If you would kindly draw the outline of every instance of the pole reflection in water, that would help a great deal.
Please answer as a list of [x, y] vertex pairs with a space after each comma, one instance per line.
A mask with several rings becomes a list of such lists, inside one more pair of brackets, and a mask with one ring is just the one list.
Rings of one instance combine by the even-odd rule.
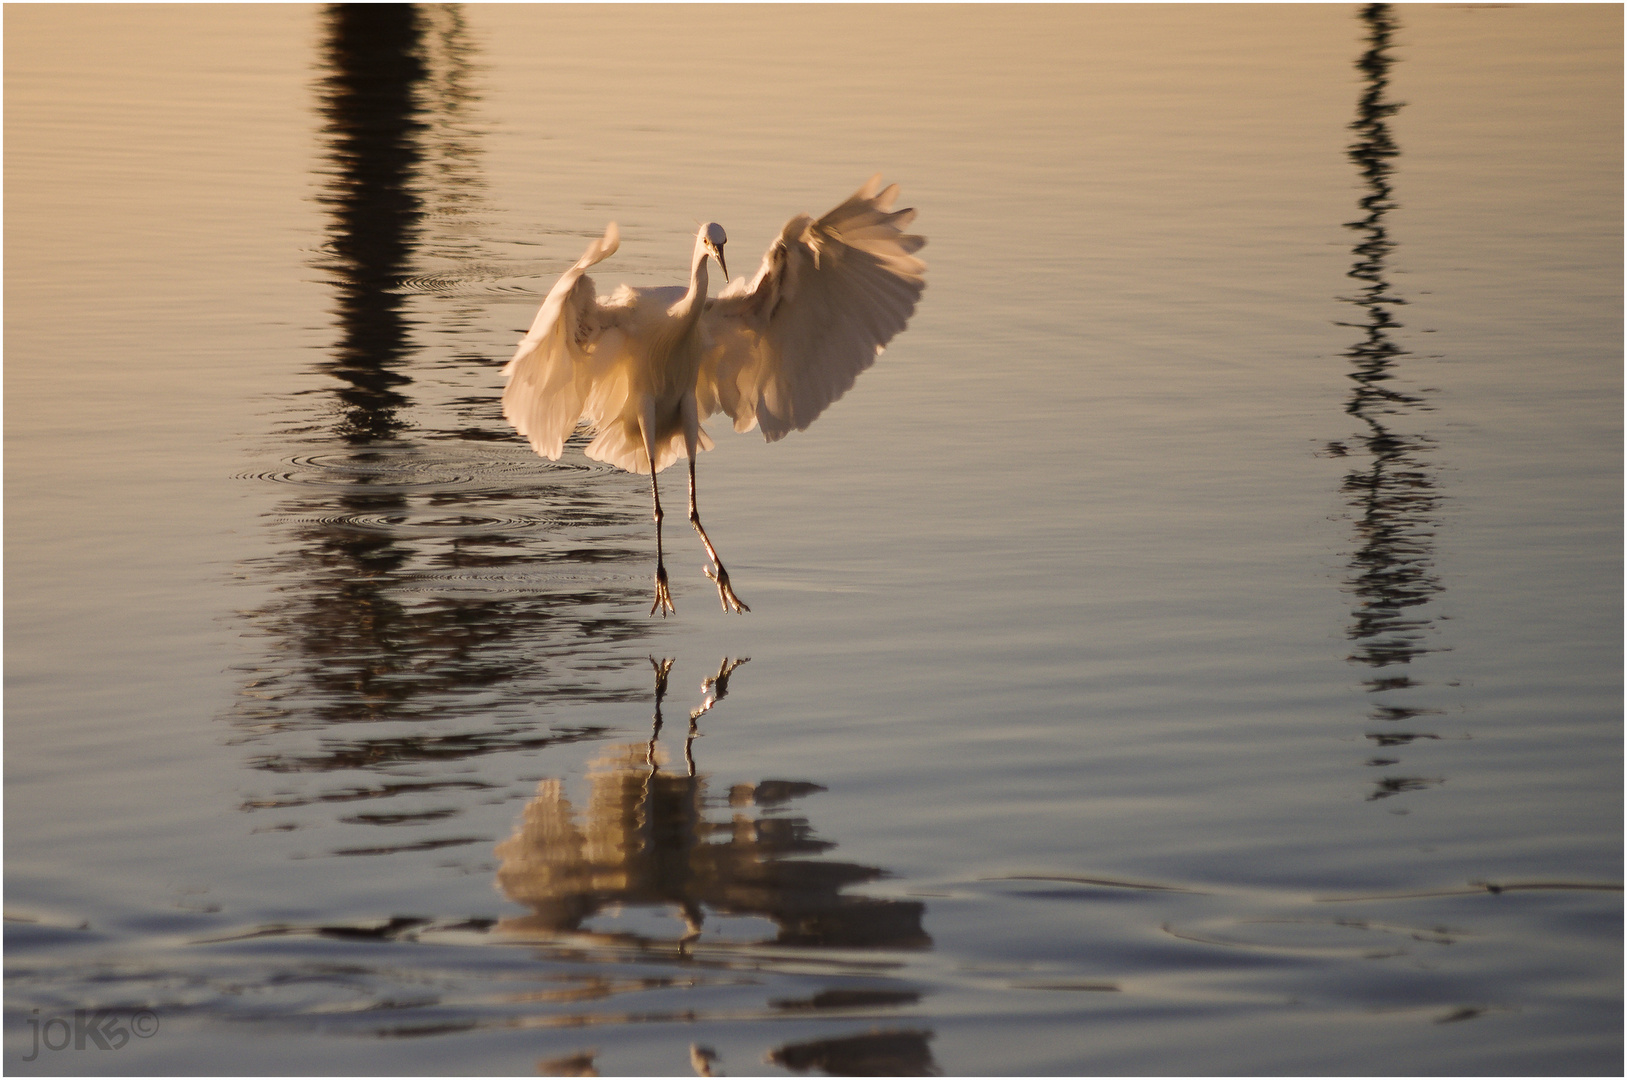
[[[337, 4], [324, 12], [323, 74], [317, 85], [328, 166], [319, 200], [329, 211], [329, 237], [319, 264], [333, 287], [336, 339], [317, 367], [327, 384], [288, 397], [281, 467], [251, 477], [292, 491], [273, 515], [282, 550], [243, 567], [247, 579], [274, 587], [274, 599], [245, 615], [266, 654], [242, 667], [249, 677], [229, 719], [256, 751], [251, 766], [278, 775], [276, 793], [244, 804], [254, 811], [489, 788], [492, 777], [438, 773], [488, 756], [599, 736], [598, 728], [536, 731], [538, 700], [626, 700], [637, 692], [603, 681], [629, 661], [608, 648], [648, 632], [631, 616], [638, 578], [617, 564], [643, 555], [629, 546], [641, 516], [589, 481], [592, 469], [542, 463], [522, 444], [489, 436], [499, 428], [487, 361], [471, 362], [457, 340], [480, 281], [422, 269], [425, 264], [489, 266], [476, 249], [483, 191], [471, 47], [457, 7]], [[344, 842], [330, 854], [376, 854], [486, 840], [464, 835], [409, 837], [411, 826], [445, 820], [459, 808], [439, 806], [419, 812], [356, 813], [345, 823], [394, 825], [389, 842]], [[433, 379], [414, 378], [416, 368], [435, 368]]]
[[[1373, 4], [1360, 10], [1368, 47], [1356, 64], [1364, 81], [1356, 118], [1350, 127], [1359, 135], [1348, 151], [1367, 189], [1359, 204], [1364, 216], [1346, 225], [1358, 234], [1350, 276], [1362, 285], [1354, 296], [1345, 298], [1364, 314], [1362, 322], [1345, 324], [1363, 331], [1361, 339], [1343, 354], [1350, 360], [1353, 388], [1344, 410], [1361, 421], [1364, 428], [1347, 442], [1329, 443], [1331, 454], [1367, 458], [1346, 474], [1342, 486], [1354, 515], [1357, 546], [1346, 583], [1358, 601], [1348, 633], [1356, 647], [1349, 660], [1373, 669], [1367, 689], [1386, 695], [1369, 716], [1383, 725], [1368, 736], [1379, 748], [1392, 748], [1439, 736], [1400, 726], [1434, 710], [1393, 703], [1393, 694], [1418, 685], [1409, 675], [1388, 672], [1440, 647], [1429, 642], [1436, 623], [1422, 608], [1445, 589], [1434, 569], [1433, 539], [1441, 497], [1428, 461], [1434, 442], [1428, 435], [1398, 430], [1407, 418], [1432, 410], [1422, 392], [1405, 393], [1394, 385], [1401, 359], [1410, 354], [1391, 335], [1400, 327], [1393, 310], [1405, 303], [1388, 281], [1390, 257], [1397, 247], [1385, 219], [1395, 206], [1392, 179], [1399, 152], [1388, 122], [1403, 106], [1388, 97], [1397, 19], [1389, 4]], [[1387, 777], [1376, 782], [1368, 799], [1377, 800], [1440, 782], [1422, 777]], [[1379, 768], [1395, 765], [1400, 759], [1381, 755], [1368, 763]]]
[[[498, 889], [511, 900], [530, 909], [529, 915], [502, 920], [498, 929], [512, 933], [568, 935], [686, 953], [702, 936], [708, 912], [729, 916], [757, 916], [773, 921], [778, 934], [757, 944], [842, 948], [920, 949], [932, 944], [922, 927], [923, 903], [847, 896], [841, 890], [884, 876], [880, 868], [815, 859], [836, 845], [816, 837], [806, 818], [781, 814], [783, 804], [825, 789], [805, 781], [770, 780], [732, 785], [724, 795], [711, 795], [705, 774], [696, 770], [693, 747], [701, 717], [727, 694], [729, 678], [744, 660], [725, 660], [703, 686], [703, 701], [689, 715], [682, 774], [662, 770], [663, 706], [672, 660], [654, 661], [655, 719], [648, 743], [615, 746], [594, 763], [585, 807], [575, 808], [558, 779], [543, 779], [511, 836], [496, 846]], [[617, 909], [642, 907], [675, 910], [684, 928], [665, 941], [647, 933], [583, 931], [590, 918]]]
[[408, 400], [394, 389], [410, 380], [395, 370], [410, 353], [409, 330], [404, 310], [408, 298], [394, 287], [409, 267], [422, 214], [422, 201], [412, 182], [422, 156], [416, 137], [422, 127], [414, 91], [426, 74], [420, 51], [422, 27], [414, 9], [397, 5], [337, 5], [327, 12], [327, 60], [331, 72], [322, 82], [331, 171], [326, 189], [317, 199], [332, 213], [329, 248], [340, 338], [323, 367], [342, 382], [335, 392], [343, 408], [335, 433], [353, 444], [364, 444], [390, 438], [403, 427], [398, 415]]

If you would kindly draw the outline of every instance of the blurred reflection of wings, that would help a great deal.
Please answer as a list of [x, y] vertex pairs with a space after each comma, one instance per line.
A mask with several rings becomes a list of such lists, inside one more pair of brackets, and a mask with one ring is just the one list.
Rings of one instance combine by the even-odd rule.
[[829, 1076], [919, 1076], [938, 1075], [939, 1070], [928, 1045], [932, 1031], [901, 1030], [874, 1032], [784, 1045], [769, 1054], [767, 1061], [802, 1074], [815, 1068]]
[[[677, 907], [688, 930], [676, 943], [683, 948], [699, 937], [706, 913], [765, 916], [778, 926], [777, 944], [833, 947], [922, 948], [931, 944], [921, 925], [923, 904], [843, 895], [842, 889], [884, 876], [879, 868], [813, 858], [835, 846], [816, 837], [806, 818], [780, 814], [780, 804], [824, 789], [813, 783], [775, 780], [733, 785], [724, 799], [709, 797], [707, 775], [662, 772], [660, 704], [670, 661], [656, 667], [657, 712], [651, 743], [619, 745], [593, 763], [586, 808], [574, 807], [559, 780], [542, 780], [512, 835], [497, 845], [497, 886], [505, 896], [532, 909], [529, 916], [503, 921], [504, 930], [527, 932], [575, 932], [586, 919], [613, 905]], [[709, 699], [731, 668], [726, 659], [708, 691]], [[695, 737], [695, 723], [709, 705], [692, 712], [689, 742]]]

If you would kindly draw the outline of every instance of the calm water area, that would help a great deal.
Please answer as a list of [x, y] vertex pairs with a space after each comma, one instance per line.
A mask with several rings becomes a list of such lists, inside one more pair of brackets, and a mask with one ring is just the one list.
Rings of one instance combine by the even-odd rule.
[[[9, 5], [5, 7], [5, 1056], [7, 1073], [1036, 1074], [1614, 1074], [1622, 1069], [1622, 10], [1621, 6], [498, 6], [344, 9], [288, 5]], [[739, 276], [795, 212], [823, 213], [879, 170], [918, 211], [929, 285], [910, 327], [813, 427], [772, 445], [713, 420], [698, 476], [704, 519], [751, 614], [724, 615], [682, 513], [683, 469], [662, 473], [676, 616], [652, 619], [649, 480], [589, 462], [577, 437], [557, 463], [538, 458], [501, 417], [502, 368], [554, 279], [615, 219], [622, 250], [593, 271], [600, 287], [682, 283], [697, 222], [723, 222]]]

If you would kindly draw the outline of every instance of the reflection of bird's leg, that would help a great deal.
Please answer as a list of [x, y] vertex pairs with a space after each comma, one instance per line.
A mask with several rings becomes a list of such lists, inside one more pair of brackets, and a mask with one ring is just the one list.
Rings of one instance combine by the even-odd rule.
[[684, 747], [684, 753], [688, 777], [693, 778], [696, 773], [696, 768], [693, 753], [693, 742], [699, 735], [697, 722], [699, 714], [691, 713], [688, 732]]
[[690, 1049], [691, 1065], [697, 1076], [704, 1077], [712, 1077], [720, 1074], [715, 1072], [713, 1063], [719, 1059], [719, 1055], [713, 1048], [696, 1043], [692, 1043]]
[[714, 566], [706, 569], [706, 573], [717, 585], [723, 609], [727, 613], [732, 607], [735, 612], [746, 612], [750, 610], [735, 594], [731, 586], [729, 576], [705, 530], [700, 521], [696, 498], [696, 470], [694, 457], [692, 453], [689, 459], [689, 521], [699, 534]]
[[647, 747], [646, 762], [650, 768], [649, 776], [653, 777], [658, 769], [656, 748], [663, 725], [662, 706], [667, 687], [668, 676], [675, 661], [669, 657], [658, 662], [653, 657], [649, 657], [655, 676], [655, 709], [653, 718], [652, 735]]
[[655, 676], [655, 690], [654, 713], [651, 737], [646, 748], [646, 762], [648, 769], [643, 778], [640, 794], [634, 808], [637, 823], [638, 845], [639, 849], [647, 848], [651, 842], [647, 829], [652, 823], [652, 788], [659, 771], [657, 746], [663, 725], [662, 706], [667, 687], [668, 677], [674, 661], [671, 657], [658, 661], [652, 655], [649, 659]]
[[698, 720], [720, 700], [727, 695], [729, 675], [739, 666], [749, 661], [749, 657], [734, 660], [724, 657], [717, 674], [702, 682], [703, 701], [701, 705], [690, 712], [689, 729], [685, 744], [685, 758], [688, 768], [688, 776], [694, 777], [696, 771], [692, 748], [694, 740], [699, 737]]
[[727, 695], [729, 677], [736, 668], [751, 660], [748, 656], [735, 660], [723, 657], [717, 674], [704, 680], [701, 686], [703, 697], [703, 703], [690, 713], [692, 722], [709, 711], [719, 701]]
[[665, 658], [659, 662], [648, 656], [655, 674], [655, 690], [656, 714], [658, 719], [660, 714], [660, 706], [666, 693], [669, 673], [676, 660], [669, 658]]
[[685, 924], [686, 932], [678, 941], [678, 949], [681, 956], [688, 956], [690, 948], [702, 934], [704, 922], [704, 913], [693, 899], [685, 899], [680, 904], [680, 914]]
[[718, 673], [714, 676], [704, 681], [702, 685], [703, 691], [711, 691], [715, 689], [715, 700], [720, 700], [726, 696], [728, 691], [728, 680], [734, 670], [745, 663], [750, 661], [750, 656], [732, 660], [726, 657], [721, 661]]

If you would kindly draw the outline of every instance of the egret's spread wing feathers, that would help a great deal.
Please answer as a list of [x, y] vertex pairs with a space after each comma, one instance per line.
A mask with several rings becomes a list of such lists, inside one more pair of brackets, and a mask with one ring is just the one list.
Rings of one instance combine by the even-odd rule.
[[598, 303], [592, 279], [584, 271], [613, 254], [619, 245], [619, 230], [613, 221], [602, 238], [591, 243], [578, 261], [561, 276], [544, 301], [530, 329], [503, 371], [508, 380], [502, 400], [504, 415], [529, 442], [538, 454], [558, 460], [565, 441], [582, 417], [585, 409], [609, 389], [600, 376], [619, 351], [618, 309]]
[[925, 262], [914, 256], [926, 240], [902, 231], [914, 218], [914, 210], [890, 211], [899, 190], [895, 184], [882, 190], [879, 175], [818, 221], [802, 214], [790, 220], [768, 250], [756, 277], [748, 284], [743, 277], [731, 283], [707, 307], [702, 319], [708, 342], [700, 373], [697, 398], [702, 417], [721, 410], [733, 418], [738, 432], [759, 426], [769, 442], [805, 428], [848, 389], [893, 337], [906, 326], [924, 287]]

